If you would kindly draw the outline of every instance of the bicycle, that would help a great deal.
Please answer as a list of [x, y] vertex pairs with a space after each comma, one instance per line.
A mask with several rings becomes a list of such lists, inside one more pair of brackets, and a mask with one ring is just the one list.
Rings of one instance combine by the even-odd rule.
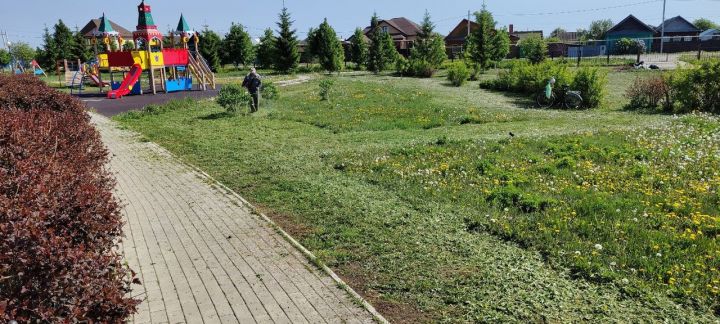
[[577, 109], [583, 107], [583, 99], [580, 91], [572, 91], [568, 85], [562, 85], [559, 91], [555, 91], [552, 86], [555, 82], [554, 78], [549, 81], [549, 82], [545, 90], [538, 94], [536, 101], [539, 107], [544, 108], [549, 108], [557, 104], [560, 104], [569, 109]]

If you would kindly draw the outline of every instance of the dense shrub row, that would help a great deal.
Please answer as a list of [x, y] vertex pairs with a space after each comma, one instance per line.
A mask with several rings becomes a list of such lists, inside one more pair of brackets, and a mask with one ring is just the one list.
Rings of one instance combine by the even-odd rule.
[[647, 78], [638, 78], [625, 94], [630, 101], [628, 109], [644, 109], [655, 110], [662, 109], [663, 111], [683, 113], [695, 111], [714, 113], [720, 113], [720, 59], [701, 63], [691, 68], [673, 71], [660, 76], [655, 76]]
[[117, 245], [122, 233], [122, 220], [118, 204], [111, 194], [114, 182], [109, 172], [104, 168], [108, 155], [97, 132], [91, 125], [81, 103], [67, 95], [53, 91], [36, 78], [28, 76], [0, 76], [0, 322], [15, 320], [19, 322], [121, 322], [134, 312], [139, 301], [128, 297], [135, 274], [122, 264], [122, 258], [117, 251]]
[[508, 91], [529, 94], [536, 94], [544, 89], [548, 81], [552, 78], [556, 79], [555, 87], [559, 89], [566, 85], [573, 90], [581, 91], [584, 102], [584, 106], [591, 108], [598, 107], [604, 100], [606, 95], [605, 90], [607, 82], [606, 74], [597, 68], [582, 68], [575, 70], [570, 69], [566, 65], [548, 61], [537, 64], [531, 64], [525, 61], [516, 61], [508, 64], [508, 70], [500, 72], [497, 79], [486, 81], [480, 84], [480, 88], [502, 91]]

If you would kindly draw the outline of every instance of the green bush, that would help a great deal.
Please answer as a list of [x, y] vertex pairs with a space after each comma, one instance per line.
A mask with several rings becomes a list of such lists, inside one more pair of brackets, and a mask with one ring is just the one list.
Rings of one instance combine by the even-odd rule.
[[261, 94], [263, 99], [270, 100], [277, 99], [279, 95], [277, 86], [272, 82], [271, 81], [263, 82]]
[[615, 42], [615, 47], [614, 51], [616, 55], [640, 54], [644, 53], [646, 49], [646, 45], [644, 41], [637, 39], [623, 38]]
[[403, 74], [409, 76], [414, 76], [424, 78], [429, 78], [433, 76], [435, 72], [435, 69], [431, 63], [425, 60], [421, 59], [410, 59], [407, 66], [406, 70]]
[[447, 78], [453, 86], [459, 87], [463, 85], [467, 80], [470, 76], [470, 72], [464, 62], [459, 61], [452, 64], [447, 68], [448, 72]]
[[395, 66], [396, 74], [400, 76], [405, 76], [407, 72], [409, 69], [409, 61], [405, 58], [401, 56], [395, 61]]
[[573, 90], [580, 91], [583, 98], [583, 104], [585, 107], [592, 108], [597, 107], [601, 105], [606, 95], [607, 75], [606, 73], [597, 68], [592, 68], [586, 67], [578, 70], [575, 74], [571, 87]]
[[239, 85], [235, 84], [230, 84], [223, 86], [219, 92], [216, 102], [221, 106], [226, 109], [227, 112], [233, 114], [235, 113], [244, 106], [246, 107], [249, 105], [251, 98], [245, 89]]
[[321, 81], [320, 81], [319, 85], [320, 91], [319, 89], [319, 94], [321, 98], [322, 101], [329, 101], [330, 99], [330, 95], [332, 88], [334, 84], [334, 80], [330, 79], [325, 79]]
[[565, 65], [556, 63], [552, 61], [547, 61], [534, 65], [526, 61], [515, 61], [506, 63], [509, 68], [499, 74], [497, 79], [486, 81], [480, 84], [480, 88], [502, 91], [507, 91], [533, 95], [544, 90], [547, 83], [552, 77], [556, 79], [555, 89], [559, 89], [566, 85], [575, 90], [581, 91], [586, 107], [593, 108], [599, 106], [603, 101], [606, 94], [605, 89], [607, 82], [606, 74], [595, 68], [583, 68], [574, 73]]
[[671, 82], [675, 101], [678, 103], [678, 108], [680, 112], [700, 111], [714, 113], [720, 113], [720, 60], [714, 60], [705, 62], [690, 69], [677, 71]]
[[537, 64], [543, 62], [546, 58], [548, 54], [548, 48], [547, 44], [545, 40], [538, 36], [534, 36], [525, 39], [521, 41], [519, 45], [520, 49], [520, 53], [521, 57], [526, 58], [533, 64]]

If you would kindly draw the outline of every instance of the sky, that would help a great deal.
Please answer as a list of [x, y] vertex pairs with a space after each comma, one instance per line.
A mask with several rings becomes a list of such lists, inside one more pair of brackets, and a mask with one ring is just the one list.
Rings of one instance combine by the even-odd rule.
[[[356, 27], [366, 27], [374, 11], [382, 19], [406, 17], [419, 23], [427, 9], [430, 13], [439, 33], [446, 35], [468, 14], [468, 10], [475, 12], [481, 8], [483, 1], [457, 0], [372, 0], [356, 1], [334, 0], [284, 0], [291, 14], [300, 38], [305, 38], [308, 28], [319, 25], [325, 17], [343, 39], [349, 37]], [[598, 19], [611, 19], [615, 24], [631, 13], [650, 25], [659, 25], [662, 19], [663, 0], [486, 0], [487, 7], [494, 15], [500, 26], [514, 25], [515, 30], [544, 30], [547, 35], [558, 26], [570, 31], [587, 27], [591, 21]], [[73, 29], [83, 27], [90, 19], [99, 17], [104, 13], [112, 20], [131, 31], [135, 29], [139, 0], [0, 0], [6, 3], [0, 11], [0, 32], [6, 32], [11, 42], [23, 41], [33, 46], [40, 46], [44, 26], [52, 27], [60, 18]], [[266, 27], [276, 28], [277, 15], [283, 6], [283, 0], [147, 0], [147, 4], [152, 6], [154, 20], [162, 32], [176, 26], [182, 12], [193, 29], [200, 30], [206, 26], [224, 36], [232, 22], [244, 25], [254, 38], [258, 38]], [[720, 0], [667, 0], [667, 18], [681, 15], [689, 20], [704, 17], [720, 23]]]

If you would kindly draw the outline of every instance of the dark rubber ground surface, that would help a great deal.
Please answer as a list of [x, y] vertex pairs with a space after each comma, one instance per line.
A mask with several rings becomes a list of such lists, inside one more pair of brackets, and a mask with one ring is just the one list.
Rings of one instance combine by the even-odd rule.
[[187, 91], [171, 93], [158, 93], [154, 95], [152, 93], [136, 96], [127, 96], [120, 99], [107, 99], [105, 93], [85, 93], [77, 97], [84, 102], [89, 109], [93, 109], [98, 113], [107, 117], [111, 117], [124, 112], [135, 110], [140, 110], [145, 107], [152, 104], [163, 104], [175, 99], [192, 98], [199, 99], [210, 98], [216, 96], [218, 91], [216, 90], [200, 91], [195, 90], [193, 91]]

